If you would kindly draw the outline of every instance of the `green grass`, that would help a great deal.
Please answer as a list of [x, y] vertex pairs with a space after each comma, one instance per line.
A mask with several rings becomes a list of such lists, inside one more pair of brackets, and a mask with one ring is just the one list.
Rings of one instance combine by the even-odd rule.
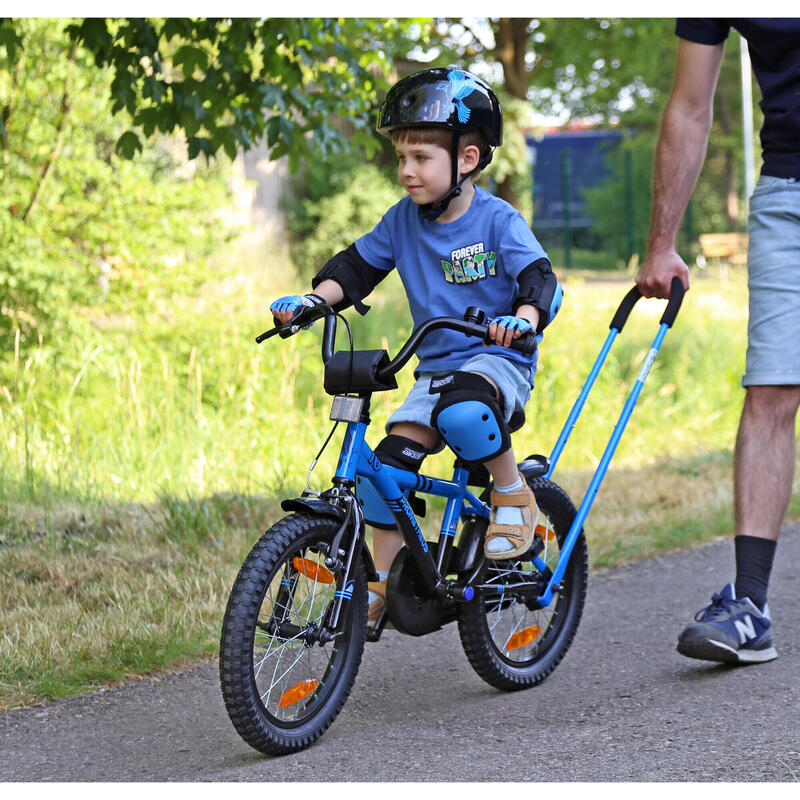
[[[0, 708], [41, 701], [184, 664], [215, 654], [226, 595], [248, 549], [280, 513], [278, 501], [303, 490], [309, 463], [331, 429], [319, 355], [321, 324], [287, 341], [274, 338], [259, 346], [252, 339], [268, 325], [268, 299], [296, 287], [289, 276], [261, 270], [209, 288], [202, 298], [179, 298], [169, 316], [143, 319], [119, 316], [100, 319], [91, 340], [72, 341], [64, 333], [23, 354], [7, 341], [8, 360], [0, 367]], [[739, 382], [744, 362], [747, 287], [735, 276], [726, 281], [697, 279], [660, 353], [586, 524], [591, 564], [601, 567], [699, 543], [731, 530], [730, 455], [743, 395]], [[564, 308], [545, 339], [526, 427], [513, 437], [516, 454], [549, 453], [608, 330], [608, 321], [632, 281], [607, 275], [602, 282], [566, 275]], [[617, 342], [561, 460], [556, 477], [578, 502], [582, 497], [655, 334], [664, 302], [641, 300]], [[350, 313], [356, 347], [397, 349], [412, 329], [399, 284], [394, 275], [381, 284], [366, 318]], [[400, 391], [374, 395], [371, 442], [379, 440], [386, 419], [413, 381], [411, 368], [399, 375]], [[336, 436], [311, 477], [314, 488], [325, 488], [334, 469], [340, 438]], [[426, 462], [427, 474], [447, 474], [453, 459], [445, 452]], [[434, 502], [424, 527], [434, 536], [441, 506]], [[797, 492], [790, 512], [800, 512]]]

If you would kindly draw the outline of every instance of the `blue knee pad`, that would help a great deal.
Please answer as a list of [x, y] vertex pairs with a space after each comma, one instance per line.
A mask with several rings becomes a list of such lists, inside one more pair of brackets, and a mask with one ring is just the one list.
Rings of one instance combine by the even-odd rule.
[[[428, 451], [416, 442], [406, 437], [390, 434], [379, 443], [374, 452], [383, 464], [417, 472]], [[396, 521], [386, 504], [368, 479], [356, 476], [356, 496], [363, 510], [365, 521], [369, 524], [377, 527], [388, 528], [396, 528]], [[402, 493], [408, 499], [409, 489]]]
[[510, 434], [508, 426], [497, 403], [494, 388], [485, 378], [473, 373], [457, 371], [431, 380], [430, 394], [440, 393], [440, 398], [431, 415], [431, 425], [438, 430], [445, 441], [455, 453], [466, 461], [484, 462], [506, 451], [510, 446]]

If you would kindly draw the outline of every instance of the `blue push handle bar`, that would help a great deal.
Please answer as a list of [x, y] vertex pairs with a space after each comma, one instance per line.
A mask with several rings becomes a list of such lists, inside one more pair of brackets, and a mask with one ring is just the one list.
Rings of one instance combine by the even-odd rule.
[[[667, 332], [674, 322], [683, 299], [684, 291], [681, 281], [677, 277], [672, 280], [670, 302], [661, 320], [657, 335], [641, 369], [636, 382], [628, 398], [599, 464], [562, 546], [558, 563], [544, 593], [537, 601], [543, 608], [550, 604], [555, 589], [562, 580], [569, 558], [624, 430], [631, 415], [653, 363]], [[635, 298], [632, 291], [627, 294], [615, 317], [615, 321], [622, 325], [639, 296], [637, 288]], [[619, 331], [612, 322], [611, 331], [601, 354], [587, 382], [593, 381], [611, 344]], [[574, 420], [571, 413], [564, 430], [569, 434], [568, 425], [574, 427]], [[549, 478], [553, 471], [555, 461], [551, 461], [551, 465], [545, 477]], [[616, 319], [621, 313], [622, 319]], [[585, 401], [584, 391], [581, 395]]]
[[[610, 332], [570, 413], [560, 434], [549, 459], [549, 469], [544, 477], [551, 478], [561, 454], [583, 408], [587, 398], [602, 368], [616, 336], [621, 332], [630, 313], [641, 296], [639, 289], [634, 285], [622, 300], [610, 324]], [[673, 277], [669, 301], [660, 321], [660, 325], [672, 326], [679, 310], [685, 293], [680, 278]]]

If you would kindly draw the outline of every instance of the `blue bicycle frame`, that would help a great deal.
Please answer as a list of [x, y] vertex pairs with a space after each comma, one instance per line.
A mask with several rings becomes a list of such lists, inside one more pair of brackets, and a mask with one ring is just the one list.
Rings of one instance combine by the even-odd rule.
[[[357, 475], [369, 479], [394, 516], [406, 542], [428, 583], [435, 588], [441, 587], [444, 578], [442, 570], [446, 564], [459, 521], [462, 516], [473, 515], [488, 519], [490, 508], [467, 489], [468, 469], [456, 466], [452, 481], [433, 478], [382, 464], [365, 441], [366, 424], [350, 422], [345, 434], [335, 478], [352, 483]], [[566, 570], [568, 562], [602, 481], [663, 341], [679, 310], [684, 294], [682, 283], [675, 277], [667, 309], [663, 314], [657, 334], [624, 407], [592, 480], [561, 547], [558, 560], [544, 591], [535, 601], [541, 607], [549, 606]], [[610, 325], [610, 332], [554, 446], [544, 478], [549, 480], [616, 337], [620, 333], [631, 310], [642, 295], [635, 286], [622, 301]], [[437, 562], [435, 566], [426, 541], [411, 508], [403, 494], [404, 489], [448, 498], [441, 528]], [[542, 572], [547, 566], [537, 557], [532, 562]], [[472, 598], [472, 590], [463, 599]]]
[[[458, 525], [462, 518], [490, 518], [490, 507], [467, 489], [469, 469], [457, 462], [451, 481], [435, 478], [383, 464], [364, 440], [368, 423], [357, 412], [355, 416], [331, 416], [347, 423], [333, 484], [353, 488], [357, 476], [369, 480], [392, 513], [405, 542], [427, 585], [440, 596], [462, 601], [470, 601], [475, 593], [471, 584], [478, 578], [483, 562], [478, 558], [477, 566], [464, 581], [448, 581], [446, 573]], [[683, 299], [684, 290], [679, 278], [673, 278], [669, 302], [660, 322], [659, 330], [613, 432], [599, 465], [560, 549], [557, 564], [550, 575], [546, 564], [536, 555], [531, 561], [547, 580], [544, 590], [535, 600], [539, 607], [548, 607], [563, 578], [570, 558], [592, 504], [668, 329], [672, 326]], [[611, 322], [609, 335], [567, 419], [548, 462], [548, 469], [536, 473], [549, 480], [615, 339], [622, 329], [630, 312], [642, 294], [634, 286], [624, 298]], [[440, 532], [435, 560], [404, 492], [408, 491], [445, 497], [447, 501]], [[468, 309], [464, 320], [436, 319], [420, 327], [386, 370], [389, 375], [405, 363], [427, 331], [448, 325], [473, 335], [484, 332], [469, 316], [473, 309]], [[323, 346], [324, 360], [327, 365], [333, 350], [333, 328], [327, 321]], [[273, 335], [274, 331], [263, 335], [258, 340]]]
[[440, 533], [440, 543], [446, 539], [451, 543], [457, 532], [457, 526], [463, 513], [489, 518], [489, 507], [467, 489], [469, 470], [456, 466], [452, 480], [445, 480], [431, 477], [383, 464], [365, 441], [366, 424], [362, 422], [350, 422], [345, 433], [334, 480], [353, 482], [357, 476], [369, 479], [395, 517], [408, 547], [414, 554], [423, 573], [435, 586], [441, 583], [443, 578], [442, 572], [450, 547], [440, 547], [436, 566], [429, 554], [429, 548], [414, 514], [403, 493], [408, 490], [448, 498]]
[[[489, 519], [490, 507], [468, 489], [469, 470], [462, 466], [455, 466], [452, 480], [439, 479], [383, 464], [365, 441], [366, 424], [349, 422], [344, 438], [333, 482], [352, 482], [358, 476], [369, 480], [393, 514], [406, 543], [427, 582], [430, 586], [458, 599], [469, 600], [475, 594], [471, 586], [458, 587], [446, 582], [444, 573], [460, 520], [471, 516]], [[404, 495], [404, 490], [448, 498], [439, 535], [438, 555], [435, 563], [414, 513]], [[547, 570], [545, 564], [537, 555], [531, 562], [541, 571]]]

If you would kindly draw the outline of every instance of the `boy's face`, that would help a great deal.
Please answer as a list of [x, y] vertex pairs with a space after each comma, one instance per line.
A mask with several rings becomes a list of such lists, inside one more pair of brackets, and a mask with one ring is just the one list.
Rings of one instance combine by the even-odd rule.
[[416, 204], [422, 205], [437, 201], [449, 191], [451, 184], [451, 165], [449, 151], [434, 143], [413, 143], [397, 141], [394, 146], [398, 157], [398, 179]]

